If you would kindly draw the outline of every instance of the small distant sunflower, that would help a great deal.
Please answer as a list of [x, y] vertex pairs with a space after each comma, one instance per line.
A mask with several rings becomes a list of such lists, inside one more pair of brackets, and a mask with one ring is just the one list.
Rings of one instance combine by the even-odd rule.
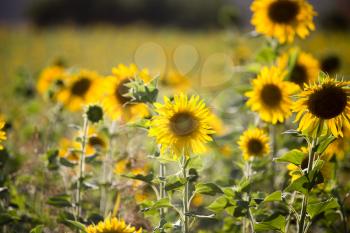
[[257, 32], [264, 34], [264, 35], [276, 38], [281, 43], [287, 42], [292, 43], [297, 34], [300, 38], [305, 38], [309, 33], [309, 31], [314, 30], [315, 26], [313, 22], [313, 18], [316, 14], [312, 6], [305, 0], [254, 0], [251, 6], [251, 8], [253, 15], [251, 22], [255, 27]]
[[257, 128], [253, 128], [253, 129], [246, 130], [240, 137], [238, 143], [239, 146], [243, 154], [243, 159], [248, 160], [254, 157], [262, 157], [269, 154], [270, 153], [269, 138], [263, 130]]
[[50, 91], [54, 91], [58, 86], [63, 85], [63, 82], [66, 76], [65, 69], [61, 66], [51, 66], [47, 67], [40, 73], [36, 87], [39, 94], [44, 95]]
[[101, 78], [97, 72], [85, 70], [82, 70], [75, 74], [74, 74], [67, 79], [65, 87], [60, 90], [57, 95], [57, 99], [67, 107], [71, 111], [77, 111], [82, 110], [83, 106], [96, 101], [96, 88], [100, 82]]
[[102, 102], [107, 115], [114, 120], [121, 118], [124, 121], [134, 120], [135, 118], [144, 117], [149, 114], [148, 109], [146, 105], [142, 103], [128, 103], [132, 100], [130, 97], [124, 96], [129, 92], [129, 88], [125, 85], [137, 77], [141, 78], [143, 81], [147, 82], [151, 81], [151, 77], [146, 69], [142, 70], [139, 70], [136, 65], [132, 64], [129, 67], [121, 64], [117, 67], [112, 69], [113, 75], [107, 77], [104, 83], [102, 92], [103, 91], [106, 93]]
[[168, 97], [164, 97], [164, 104], [156, 103], [155, 105], [155, 109], [158, 114], [152, 118], [149, 134], [155, 138], [160, 145], [163, 153], [169, 153], [177, 157], [181, 156], [183, 152], [187, 157], [193, 153], [197, 154], [206, 151], [205, 143], [212, 141], [211, 134], [215, 133], [211, 126], [211, 113], [199, 96], [194, 95], [189, 98], [182, 93], [174, 96], [173, 102]]
[[319, 132], [321, 127], [325, 125], [327, 132], [331, 132], [336, 137], [342, 137], [343, 133], [342, 131], [343, 127], [350, 128], [350, 88], [349, 90], [350, 83], [336, 80], [326, 76], [317, 83], [306, 85], [303, 91], [297, 95], [297, 99], [293, 106], [293, 111], [297, 113], [295, 121], [300, 123], [299, 124], [298, 130], [304, 131], [314, 136]]
[[189, 79], [185, 76], [173, 70], [170, 70], [168, 73], [163, 76], [160, 80], [160, 85], [173, 89], [178, 92], [184, 92], [188, 90], [191, 86], [191, 83]]
[[253, 90], [246, 93], [245, 95], [249, 98], [247, 104], [253, 111], [258, 112], [262, 120], [275, 124], [278, 122], [282, 122], [291, 115], [291, 107], [292, 101], [290, 96], [295, 90], [295, 85], [287, 81], [283, 80], [287, 73], [286, 71], [274, 66], [270, 68], [264, 67], [260, 73], [257, 78], [252, 81]]
[[[88, 133], [88, 135], [86, 147], [86, 156], [88, 157], [95, 156], [99, 152], [107, 149], [107, 139], [104, 135], [100, 134], [98, 134], [96, 129], [94, 127], [90, 127]], [[82, 150], [81, 146], [82, 146], [80, 142], [66, 138], [62, 138], [59, 143], [59, 157], [61, 157], [74, 162], [78, 161], [80, 157], [80, 151]], [[82, 136], [77, 134], [76, 136]]]
[[[7, 139], [6, 133], [7, 132], [3, 131], [4, 125], [5, 127], [5, 122], [1, 120], [0, 121], [0, 143], [5, 140]], [[3, 145], [0, 144], [0, 150], [3, 150], [4, 149]]]
[[142, 233], [142, 229], [136, 230], [136, 228], [126, 224], [124, 220], [113, 217], [114, 218], [108, 218], [103, 221], [101, 221], [96, 225], [90, 225], [86, 228], [86, 232], [89, 233]]
[[[304, 175], [303, 170], [306, 170], [308, 166], [308, 158], [309, 160], [308, 153], [309, 153], [307, 148], [306, 147], [302, 147], [298, 150], [303, 153], [302, 156], [302, 161], [300, 165], [298, 166], [294, 164], [289, 164], [288, 163], [287, 168], [289, 171], [289, 175], [291, 176], [291, 180], [292, 182], [302, 176]], [[325, 157], [321, 157], [321, 159], [325, 162], [320, 170], [323, 180], [328, 180], [332, 178], [333, 173], [332, 171], [334, 167], [332, 163]]]
[[288, 64], [290, 60], [292, 53], [296, 52], [297, 53], [297, 57], [294, 66], [290, 72], [288, 76], [289, 76], [289, 81], [299, 85], [302, 89], [305, 83], [307, 84], [313, 82], [317, 79], [319, 71], [319, 62], [310, 54], [300, 51], [295, 50], [297, 49], [292, 49], [287, 52], [281, 55], [277, 61], [278, 65], [286, 69], [288, 68]]

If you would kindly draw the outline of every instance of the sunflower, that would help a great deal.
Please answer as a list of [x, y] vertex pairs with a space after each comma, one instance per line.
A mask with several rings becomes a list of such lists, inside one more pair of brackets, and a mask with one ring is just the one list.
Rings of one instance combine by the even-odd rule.
[[330, 159], [334, 157], [332, 156], [336, 156], [337, 160], [343, 160], [347, 151], [349, 151], [350, 145], [350, 129], [348, 129], [344, 128], [343, 131], [344, 138], [340, 137], [336, 138], [331, 144], [330, 143], [324, 152], [324, 155]]
[[54, 91], [58, 87], [63, 84], [64, 79], [65, 81], [66, 76], [65, 69], [61, 66], [50, 66], [48, 67], [47, 67], [40, 73], [36, 87], [36, 88], [39, 93], [39, 94], [44, 95], [50, 91]]
[[[1, 120], [0, 121], [0, 143], [5, 140], [7, 139], [6, 133], [7, 132], [3, 131], [3, 129], [5, 125], [5, 121]], [[3, 150], [4, 149], [3, 145], [0, 144], [0, 150]]]
[[[100, 151], [105, 150], [106, 150], [107, 146], [107, 139], [104, 135], [100, 134], [98, 134], [96, 129], [94, 127], [90, 127], [88, 131], [86, 149], [86, 157], [89, 157], [97, 155]], [[59, 157], [61, 157], [74, 162], [78, 161], [80, 157], [81, 150], [82, 150], [80, 142], [66, 138], [62, 138], [59, 143]], [[76, 134], [76, 138], [82, 135]]]
[[169, 153], [177, 157], [181, 156], [183, 152], [187, 156], [193, 153], [202, 153], [206, 150], [205, 143], [213, 140], [210, 135], [215, 133], [211, 126], [211, 113], [199, 96], [195, 95], [189, 98], [182, 93], [178, 95], [175, 95], [173, 101], [166, 97], [164, 97], [164, 104], [156, 103], [155, 106], [155, 111], [159, 114], [152, 118], [150, 126], [149, 135], [155, 137], [157, 141], [161, 146], [162, 153]]
[[97, 97], [96, 89], [101, 79], [101, 78], [97, 72], [85, 70], [81, 70], [77, 73], [68, 78], [65, 87], [60, 90], [57, 95], [58, 101], [64, 104], [71, 111], [77, 111], [82, 110], [83, 106], [96, 101], [96, 95]]
[[246, 130], [240, 137], [238, 143], [239, 146], [243, 154], [243, 159], [248, 160], [254, 157], [261, 157], [266, 155], [270, 153], [269, 138], [264, 131], [258, 128], [254, 128], [252, 129]]
[[[302, 147], [298, 150], [303, 153], [301, 154], [302, 158], [301, 163], [299, 166], [294, 164], [289, 164], [288, 163], [287, 168], [289, 171], [289, 175], [291, 176], [291, 180], [292, 182], [302, 176], [304, 175], [303, 170], [306, 170], [308, 166], [308, 161], [309, 157], [308, 153], [308, 148], [304, 147]], [[321, 155], [321, 159], [325, 162], [320, 170], [323, 180], [328, 180], [332, 178], [333, 173], [332, 171], [334, 167], [327, 157]]]
[[87, 226], [85, 230], [86, 230], [87, 233], [141, 233], [143, 229], [136, 230], [136, 228], [126, 224], [124, 220], [113, 217], [114, 218], [108, 218], [103, 221], [101, 221], [96, 225], [91, 225]]
[[104, 98], [102, 103], [107, 115], [114, 120], [121, 118], [124, 121], [128, 121], [133, 120], [140, 117], [144, 117], [149, 114], [148, 109], [146, 105], [142, 103], [130, 103], [131, 99], [130, 97], [124, 96], [129, 92], [129, 88], [125, 85], [137, 77], [141, 78], [145, 82], [152, 81], [147, 70], [139, 70], [136, 65], [132, 64], [128, 67], [122, 64], [117, 67], [112, 69], [113, 75], [107, 77], [102, 87], [105, 94]]
[[289, 42], [292, 43], [296, 35], [304, 39], [309, 33], [309, 31], [314, 30], [315, 26], [313, 22], [313, 18], [316, 14], [312, 6], [305, 0], [256, 0], [252, 3], [251, 8], [253, 15], [251, 22], [255, 27], [257, 32], [277, 39], [281, 43]]
[[265, 121], [274, 124], [278, 122], [282, 122], [291, 115], [291, 109], [290, 109], [292, 102], [290, 96], [295, 90], [295, 85], [290, 82], [283, 80], [287, 73], [286, 71], [274, 66], [270, 68], [264, 67], [260, 73], [257, 78], [252, 81], [253, 90], [246, 93], [245, 95], [249, 98], [246, 105], [254, 111], [258, 112], [261, 118]]
[[299, 122], [298, 130], [302, 131], [311, 135], [312, 136], [316, 136], [318, 132], [321, 132], [324, 125], [327, 133], [330, 132], [336, 137], [342, 137], [343, 133], [342, 131], [343, 127], [350, 128], [350, 95], [349, 82], [338, 81], [327, 76], [327, 77], [320, 79], [319, 82], [308, 85], [306, 85], [303, 91], [297, 95], [297, 99], [293, 106], [293, 111], [297, 113], [295, 122]]
[[173, 70], [170, 70], [169, 72], [160, 79], [160, 85], [171, 88], [178, 92], [182, 92], [186, 91], [191, 87], [191, 83], [189, 79], [185, 76]]
[[317, 79], [319, 71], [319, 62], [310, 54], [300, 51], [296, 49], [292, 49], [287, 52], [283, 54], [279, 57], [277, 61], [278, 65], [284, 69], [288, 68], [292, 54], [296, 53], [297, 55], [294, 65], [288, 75], [290, 81], [298, 85], [302, 88], [306, 82], [306, 84], [313, 82]]

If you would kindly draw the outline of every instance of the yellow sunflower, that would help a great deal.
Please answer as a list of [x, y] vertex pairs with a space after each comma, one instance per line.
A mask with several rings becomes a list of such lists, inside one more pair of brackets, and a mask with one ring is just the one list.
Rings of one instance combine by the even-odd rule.
[[96, 225], [90, 225], [86, 227], [86, 232], [89, 233], [141, 233], [142, 229], [141, 228], [138, 230], [134, 227], [126, 224], [124, 220], [113, 217], [114, 218], [108, 218], [103, 221], [101, 221]]
[[74, 74], [68, 78], [65, 84], [65, 87], [60, 90], [57, 95], [58, 101], [64, 104], [71, 111], [77, 111], [81, 110], [84, 106], [88, 104], [96, 101], [97, 91], [97, 87], [101, 79], [100, 75], [93, 71], [84, 70], [80, 70], [79, 72]]
[[199, 96], [194, 95], [189, 98], [184, 94], [175, 95], [173, 101], [166, 97], [164, 97], [164, 104], [156, 103], [155, 105], [155, 109], [158, 114], [152, 118], [149, 133], [149, 135], [155, 137], [157, 141], [161, 146], [162, 153], [169, 153], [177, 158], [184, 153], [187, 157], [194, 153], [194, 154], [203, 153], [206, 149], [205, 143], [212, 141], [211, 134], [215, 133], [211, 126], [211, 113]]
[[251, 8], [253, 15], [251, 22], [254, 25], [257, 32], [277, 39], [281, 43], [289, 42], [292, 43], [296, 35], [304, 39], [309, 33], [310, 31], [315, 29], [315, 26], [313, 22], [313, 18], [316, 14], [313, 8], [306, 0], [254, 0], [251, 6]]
[[[308, 158], [309, 160], [308, 153], [308, 148], [304, 147], [302, 147], [298, 150], [304, 154], [300, 155], [302, 156], [302, 161], [300, 165], [301, 166], [298, 166], [294, 164], [289, 164], [288, 163], [287, 168], [289, 171], [289, 175], [291, 176], [291, 180], [292, 182], [300, 177], [304, 174], [303, 171], [307, 169], [308, 165]], [[322, 156], [321, 159], [325, 162], [320, 170], [323, 180], [328, 180], [332, 178], [333, 174], [332, 170], [334, 169], [334, 165], [330, 162], [329, 161], [327, 157]]]
[[299, 123], [298, 130], [302, 131], [311, 135], [312, 136], [316, 136], [318, 132], [321, 132], [324, 126], [327, 133], [330, 132], [336, 137], [342, 137], [343, 133], [342, 131], [343, 127], [350, 128], [350, 88], [349, 90], [350, 83], [336, 80], [328, 77], [323, 78], [317, 83], [306, 85], [303, 91], [297, 95], [297, 99], [293, 106], [293, 111], [297, 113], [295, 121]]
[[[90, 127], [88, 131], [88, 135], [86, 147], [86, 157], [89, 157], [94, 156], [100, 152], [101, 151], [106, 150], [107, 146], [107, 140], [108, 140], [105, 135], [99, 134], [98, 134], [96, 129], [94, 127]], [[71, 161], [74, 162], [78, 161], [80, 157], [80, 151], [82, 150], [81, 146], [82, 146], [80, 142], [66, 138], [62, 138], [59, 143], [59, 157], [61, 157]], [[77, 134], [76, 136], [82, 136], [78, 134]]]
[[349, 151], [350, 147], [350, 129], [343, 128], [343, 133], [344, 137], [340, 137], [336, 138], [331, 144], [330, 143], [324, 152], [324, 155], [330, 159], [334, 156], [336, 156], [337, 160], [343, 160], [345, 156], [345, 153]]
[[296, 53], [297, 55], [295, 63], [292, 69], [288, 75], [288, 80], [298, 85], [303, 89], [304, 83], [308, 84], [315, 81], [317, 79], [319, 71], [320, 71], [319, 66], [319, 62], [310, 54], [300, 51], [297, 49], [292, 49], [287, 52], [282, 54], [277, 61], [278, 65], [284, 69], [288, 69], [288, 66], [293, 53]]
[[291, 115], [291, 106], [292, 102], [290, 96], [295, 90], [295, 85], [290, 82], [283, 80], [287, 73], [286, 71], [274, 66], [269, 68], [268, 67], [264, 67], [256, 79], [253, 80], [252, 83], [253, 90], [246, 93], [245, 95], [249, 98], [247, 102], [247, 106], [251, 108], [253, 111], [258, 112], [262, 120], [275, 124], [278, 122], [282, 122]]
[[[5, 122], [2, 120], [0, 120], [0, 143], [5, 140], [7, 139], [6, 133], [7, 132], [3, 131], [4, 125], [5, 127]], [[3, 150], [4, 149], [3, 145], [0, 144], [0, 150]]]
[[253, 129], [246, 130], [240, 137], [238, 143], [239, 146], [243, 154], [243, 159], [248, 160], [254, 157], [261, 157], [270, 154], [269, 138], [266, 133], [262, 130], [257, 128], [253, 128]]
[[129, 67], [121, 64], [117, 67], [112, 69], [113, 75], [107, 77], [102, 87], [105, 94], [102, 103], [107, 115], [114, 120], [120, 119], [123, 121], [129, 121], [138, 118], [147, 116], [149, 114], [148, 109], [146, 105], [142, 103], [130, 103], [131, 99], [130, 97], [125, 96], [129, 91], [128, 87], [124, 85], [127, 84], [136, 77], [140, 78], [145, 82], [151, 81], [151, 77], [147, 70], [139, 70], [136, 65], [132, 64]]
[[44, 95], [49, 91], [53, 91], [56, 87], [57, 86], [62, 85], [66, 76], [65, 69], [61, 66], [51, 66], [47, 67], [40, 73], [36, 87], [39, 94]]
[[170, 70], [168, 73], [161, 77], [160, 81], [160, 85], [174, 89], [177, 92], [184, 92], [188, 90], [191, 86], [191, 82], [190, 82], [189, 78], [173, 70]]

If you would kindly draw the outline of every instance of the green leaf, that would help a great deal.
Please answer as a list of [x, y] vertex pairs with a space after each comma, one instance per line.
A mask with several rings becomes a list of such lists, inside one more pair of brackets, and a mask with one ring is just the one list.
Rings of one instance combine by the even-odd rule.
[[263, 202], [281, 201], [282, 201], [282, 193], [281, 191], [277, 191], [272, 193], [266, 197], [265, 198]]
[[210, 210], [214, 212], [220, 212], [224, 210], [228, 205], [228, 201], [226, 197], [222, 196], [218, 198], [207, 207]]
[[130, 179], [140, 180], [147, 183], [152, 184], [153, 179], [154, 177], [153, 173], [149, 173], [151, 174], [147, 174], [146, 176], [140, 174], [134, 175], [123, 175], [123, 177], [132, 178]]
[[299, 150], [295, 149], [294, 149], [277, 158], [276, 159], [277, 162], [287, 162], [292, 163], [296, 165], [300, 165], [302, 162], [304, 158], [305, 154]]
[[336, 138], [333, 136], [329, 136], [327, 137], [323, 139], [322, 138], [319, 144], [318, 144], [316, 152], [320, 154], [321, 154], [326, 150], [330, 143], [331, 144]]
[[47, 151], [46, 156], [47, 156], [48, 164], [48, 169], [51, 170], [57, 170], [59, 167], [58, 161], [58, 157], [59, 151], [56, 149], [52, 150]]
[[217, 194], [222, 194], [223, 192], [220, 187], [213, 183], [199, 183], [195, 185], [195, 192], [198, 193], [213, 196]]
[[164, 198], [162, 199], [161, 199], [155, 202], [151, 205], [150, 205], [147, 207], [143, 209], [142, 208], [142, 212], [145, 212], [158, 209], [161, 208], [173, 207], [172, 206], [170, 202], [169, 198]]
[[289, 184], [285, 190], [287, 192], [298, 191], [304, 194], [307, 194], [309, 189], [309, 181], [307, 177], [306, 176], [302, 176], [300, 177], [292, 182], [293, 183]]
[[70, 195], [64, 194], [60, 194], [62, 195], [58, 195], [48, 198], [50, 199], [46, 202], [50, 205], [58, 207], [72, 207], [72, 204], [70, 199]]
[[254, 224], [254, 227], [255, 231], [259, 232], [262, 231], [266, 231], [273, 230], [281, 232], [285, 232], [286, 218], [281, 215], [278, 216], [272, 220], [271, 221], [261, 222]]
[[42, 233], [43, 231], [44, 226], [43, 225], [39, 225], [35, 227], [36, 228], [31, 229], [30, 233]]
[[183, 178], [179, 178], [178, 176], [171, 176], [167, 177], [165, 189], [167, 191], [169, 191], [177, 189], [183, 186], [186, 182], [187, 181]]
[[64, 221], [72, 228], [78, 230], [82, 231], [83, 233], [87, 233], [85, 226], [85, 225], [77, 221], [69, 220]]
[[12, 222], [13, 221], [18, 220], [20, 219], [16, 216], [12, 214], [6, 213], [0, 213], [0, 226], [3, 225], [5, 225]]
[[77, 165], [77, 164], [70, 161], [66, 159], [61, 157], [59, 160], [60, 164], [66, 167], [73, 167]]
[[339, 205], [336, 199], [332, 198], [326, 201], [312, 204], [309, 204], [307, 207], [307, 212], [310, 216], [312, 220], [315, 216], [316, 216], [330, 209], [339, 208]]

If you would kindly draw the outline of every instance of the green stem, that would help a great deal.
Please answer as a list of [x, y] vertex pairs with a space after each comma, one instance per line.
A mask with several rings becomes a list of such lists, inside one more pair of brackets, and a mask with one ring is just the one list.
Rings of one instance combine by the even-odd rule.
[[[248, 207], [248, 217], [251, 229], [251, 232], [253, 233], [255, 232], [254, 228], [255, 220], [249, 206]], [[246, 170], [247, 177], [249, 181], [249, 183], [251, 182], [252, 170], [251, 162], [249, 161], [248, 161], [246, 166], [247, 172]], [[247, 198], [248, 203], [250, 203], [250, 193], [251, 191], [249, 187], [248, 191]]]
[[272, 184], [271, 185], [272, 191], [275, 190], [276, 180], [275, 182], [276, 170], [276, 164], [274, 160], [277, 151], [276, 138], [276, 126], [274, 125], [270, 125], [270, 129], [269, 130], [270, 134], [271, 146], [271, 162], [272, 160], [271, 167], [271, 174], [272, 178], [271, 180]]
[[[286, 227], [285, 228], [285, 232], [288, 232], [290, 224], [290, 222], [292, 215], [293, 212], [291, 208], [289, 211], [289, 213], [287, 219]], [[292, 206], [295, 201], [296, 196], [296, 192], [293, 192], [292, 197], [290, 202], [290, 206]]]
[[79, 165], [79, 175], [77, 183], [76, 196], [76, 218], [79, 219], [81, 214], [82, 191], [82, 182], [84, 177], [85, 167], [86, 146], [87, 139], [88, 125], [88, 121], [87, 116], [84, 116], [83, 130], [82, 141], [82, 148]]
[[102, 183], [101, 191], [100, 206], [100, 213], [105, 217], [108, 213], [108, 209], [107, 205], [108, 199], [107, 201], [108, 190], [107, 185], [111, 183], [111, 174], [110, 176], [111, 171], [111, 167], [113, 154], [114, 142], [115, 133], [116, 125], [116, 121], [113, 121], [110, 127], [109, 132], [109, 146], [108, 151], [105, 157], [103, 162]]
[[[309, 197], [309, 190], [308, 193], [303, 196], [301, 213], [300, 218], [298, 229], [298, 233], [305, 233], [305, 227], [306, 213]], [[316, 148], [316, 144], [317, 144], [315, 139], [313, 139], [311, 144], [311, 148], [309, 149], [308, 164], [307, 170], [307, 174], [311, 174], [310, 173], [313, 167], [314, 157], [315, 152]]]
[[[165, 185], [166, 171], [166, 166], [164, 163], [160, 162], [159, 171], [159, 177], [160, 181], [159, 188], [159, 198], [162, 199], [166, 197]], [[160, 232], [164, 232], [163, 227], [163, 225], [165, 221], [165, 208], [161, 208], [159, 209], [160, 215], [160, 222], [159, 227], [163, 230]]]
[[183, 196], [183, 210], [184, 216], [183, 229], [183, 233], [189, 233], [189, 215], [188, 217], [189, 209], [188, 201], [189, 199], [189, 184], [187, 170], [186, 168], [187, 164], [187, 159], [185, 154], [184, 153], [182, 160], [182, 171], [183, 177], [185, 180], [185, 184]]

